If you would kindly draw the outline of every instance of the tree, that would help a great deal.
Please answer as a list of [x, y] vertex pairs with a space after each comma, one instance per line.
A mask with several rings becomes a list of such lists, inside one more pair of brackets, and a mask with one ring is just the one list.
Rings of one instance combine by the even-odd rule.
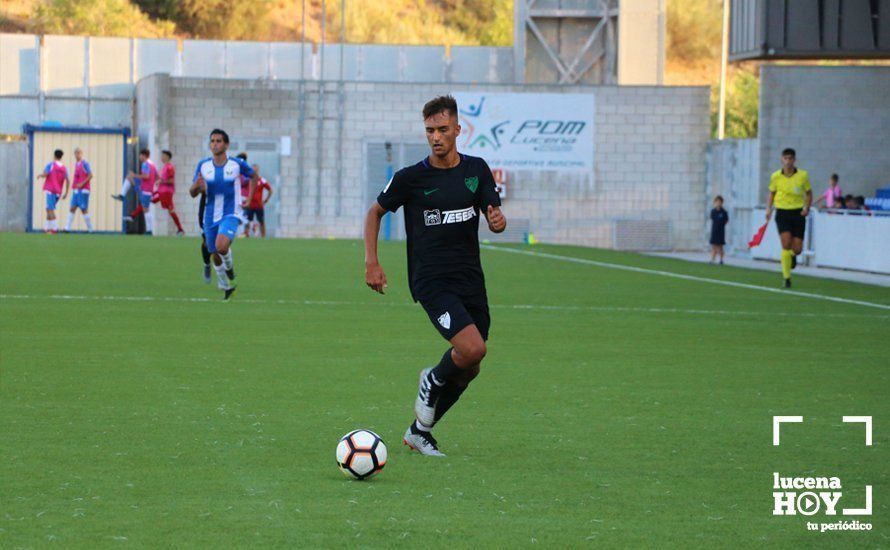
[[722, 25], [722, 0], [670, 0], [667, 5], [667, 54], [669, 58], [691, 64], [707, 63], [720, 60]]
[[754, 70], [744, 68], [736, 71], [728, 88], [726, 126], [727, 135], [731, 137], [756, 137], [758, 126], [759, 79]]
[[175, 30], [174, 24], [167, 21], [152, 21], [128, 0], [45, 0], [35, 6], [30, 26], [32, 32], [47, 34], [64, 34], [102, 36], [118, 36], [163, 37], [172, 36]]
[[270, 4], [269, 0], [236, 1], [226, 0], [179, 0], [176, 9], [176, 21], [180, 30], [188, 33], [196, 38], [208, 38], [224, 40], [263, 40], [270, 27], [270, 22], [267, 14]]

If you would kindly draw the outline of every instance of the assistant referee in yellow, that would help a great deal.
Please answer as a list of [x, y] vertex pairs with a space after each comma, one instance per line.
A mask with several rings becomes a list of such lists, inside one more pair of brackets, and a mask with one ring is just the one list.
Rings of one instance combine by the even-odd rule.
[[781, 265], [785, 288], [791, 288], [791, 271], [796, 265], [796, 256], [802, 252], [807, 217], [812, 201], [812, 188], [806, 171], [795, 167], [796, 153], [794, 149], [787, 148], [782, 151], [782, 168], [771, 175], [767, 202], [766, 219], [769, 223], [774, 206], [776, 211], [776, 225], [779, 233], [782, 250], [781, 257]]

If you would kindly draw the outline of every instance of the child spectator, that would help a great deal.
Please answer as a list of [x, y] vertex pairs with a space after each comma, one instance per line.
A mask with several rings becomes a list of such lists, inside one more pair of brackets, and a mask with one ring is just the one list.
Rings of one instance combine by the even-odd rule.
[[719, 253], [719, 262], [722, 266], [724, 262], [725, 228], [729, 221], [728, 213], [723, 208], [723, 197], [718, 195], [713, 201], [714, 207], [710, 212], [711, 228], [710, 242], [711, 248], [711, 256], [710, 263], [713, 264]]
[[837, 173], [830, 175], [829, 185], [823, 194], [819, 196], [815, 203], [816, 207], [824, 200], [826, 208], [836, 208], [843, 207], [842, 192], [839, 186], [839, 177]]

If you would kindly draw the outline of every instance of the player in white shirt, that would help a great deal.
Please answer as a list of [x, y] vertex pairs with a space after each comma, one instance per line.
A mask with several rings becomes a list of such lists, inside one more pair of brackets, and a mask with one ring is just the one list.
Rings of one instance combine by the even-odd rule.
[[197, 165], [190, 194], [193, 198], [204, 192], [206, 196], [203, 225], [207, 248], [211, 254], [212, 262], [218, 278], [219, 288], [225, 292], [224, 300], [228, 300], [235, 291], [235, 287], [232, 283], [235, 277], [231, 247], [240, 226], [244, 221], [243, 208], [246, 204], [246, 199], [242, 198], [240, 188], [242, 175], [250, 178], [248, 197], [252, 195], [257, 183], [257, 177], [250, 165], [238, 158], [228, 156], [229, 136], [224, 130], [214, 129], [210, 134], [210, 148], [213, 156], [202, 160]]

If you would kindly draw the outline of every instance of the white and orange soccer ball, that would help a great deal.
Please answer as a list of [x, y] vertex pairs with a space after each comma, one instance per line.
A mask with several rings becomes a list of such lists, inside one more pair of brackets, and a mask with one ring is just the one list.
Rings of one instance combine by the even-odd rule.
[[367, 479], [383, 469], [387, 460], [387, 448], [381, 437], [370, 430], [360, 429], [348, 433], [341, 438], [336, 449], [336, 457], [338, 466], [344, 474], [359, 480]]

